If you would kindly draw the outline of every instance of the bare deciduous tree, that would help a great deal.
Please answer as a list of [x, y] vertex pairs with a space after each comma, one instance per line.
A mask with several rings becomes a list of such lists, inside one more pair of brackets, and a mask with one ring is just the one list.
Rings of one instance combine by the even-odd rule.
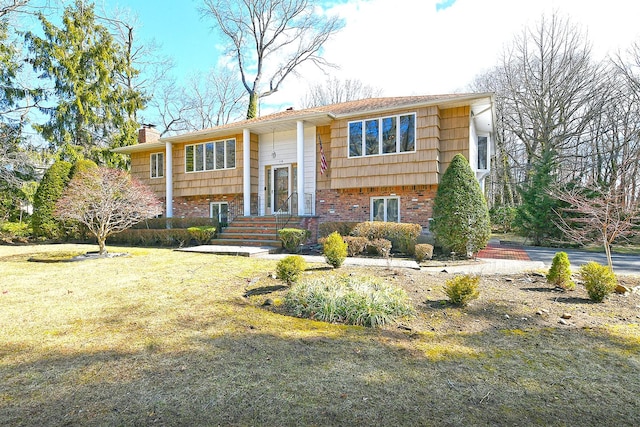
[[146, 186], [122, 170], [107, 168], [92, 168], [78, 173], [69, 183], [62, 196], [56, 203], [55, 216], [62, 221], [71, 220], [84, 224], [97, 239], [100, 255], [106, 255], [106, 241], [107, 237], [127, 229], [145, 219], [154, 217], [162, 213], [161, 204], [153, 192]]
[[613, 270], [613, 265], [611, 255], [611, 246], [617, 239], [625, 237], [633, 233], [633, 229], [640, 218], [637, 208], [628, 204], [624, 190], [612, 188], [602, 190], [593, 187], [589, 188], [579, 188], [556, 192], [555, 196], [571, 206], [562, 210], [567, 216], [558, 211], [557, 224], [569, 238], [581, 244], [592, 242], [600, 242], [604, 247], [609, 267]]
[[204, 0], [203, 14], [214, 18], [217, 27], [230, 43], [229, 53], [236, 59], [242, 82], [249, 96], [247, 118], [257, 117], [259, 99], [275, 93], [287, 76], [295, 72], [299, 65], [306, 62], [311, 62], [321, 67], [330, 65], [319, 55], [320, 49], [330, 36], [341, 28], [342, 22], [338, 17], [327, 17], [316, 10], [322, 6], [320, 2], [315, 0]]
[[333, 76], [322, 83], [317, 83], [310, 86], [308, 92], [302, 100], [302, 104], [304, 108], [309, 108], [326, 105], [381, 96], [384, 90], [365, 84], [360, 80], [356, 79], [349, 79], [341, 80]]
[[242, 117], [242, 110], [244, 106], [240, 103], [246, 99], [246, 93], [232, 70], [224, 67], [219, 67], [205, 75], [197, 74], [190, 78], [186, 91], [188, 110], [186, 120], [189, 130], [199, 130], [225, 124], [231, 120]]
[[505, 106], [511, 113], [504, 116], [505, 126], [517, 136], [526, 149], [526, 164], [530, 165], [547, 146], [561, 157], [566, 153], [574, 157], [576, 146], [583, 142], [587, 125], [599, 111], [605, 101], [598, 90], [602, 80], [601, 67], [592, 60], [590, 44], [582, 30], [556, 14], [543, 18], [535, 27], [526, 29], [514, 39], [513, 44], [504, 52], [501, 66], [505, 85], [504, 100]]

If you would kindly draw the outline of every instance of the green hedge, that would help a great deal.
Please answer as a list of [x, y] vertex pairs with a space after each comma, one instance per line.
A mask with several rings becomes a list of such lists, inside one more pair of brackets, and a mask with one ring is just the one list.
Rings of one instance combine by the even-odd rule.
[[110, 244], [122, 244], [134, 246], [168, 246], [173, 247], [177, 246], [181, 247], [186, 245], [191, 241], [192, 237], [191, 233], [186, 229], [129, 229], [108, 237], [107, 242]]
[[310, 231], [305, 229], [291, 228], [285, 228], [278, 230], [278, 238], [281, 240], [284, 247], [289, 253], [299, 253], [301, 245], [305, 243], [310, 236]]
[[191, 227], [210, 226], [218, 228], [218, 223], [217, 218], [195, 217], [190, 217], [186, 218], [154, 218], [143, 221], [133, 226], [134, 229], [153, 229], [158, 230], [170, 228], [179, 229], [186, 229]]
[[351, 235], [352, 231], [358, 223], [356, 222], [333, 222], [323, 222], [318, 225], [318, 239], [323, 238], [328, 236], [334, 232], [338, 232], [340, 235], [345, 236]]
[[358, 237], [365, 237], [372, 241], [379, 239], [385, 239], [391, 242], [393, 251], [413, 255], [417, 240], [422, 231], [422, 227], [418, 224], [385, 222], [375, 221], [366, 222], [358, 223], [352, 231], [351, 234]]

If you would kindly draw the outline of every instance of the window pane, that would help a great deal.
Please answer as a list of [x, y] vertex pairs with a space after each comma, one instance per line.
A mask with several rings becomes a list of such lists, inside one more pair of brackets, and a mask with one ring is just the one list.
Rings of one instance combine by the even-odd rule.
[[362, 155], [362, 122], [354, 122], [349, 124], [349, 157], [356, 157]]
[[392, 117], [390, 118], [386, 118], [382, 120], [382, 126], [383, 148], [383, 153], [396, 153], [396, 117]]
[[403, 152], [411, 151], [415, 151], [415, 114], [400, 116], [400, 151]]
[[226, 226], [228, 222], [228, 204], [226, 203], [221, 203], [220, 206], [220, 213], [219, 220], [222, 225]]
[[157, 176], [157, 168], [156, 164], [157, 164], [156, 154], [151, 154], [150, 159], [150, 174], [151, 178], [156, 178]]
[[398, 222], [399, 220], [399, 199], [397, 198], [390, 198], [388, 199], [387, 200], [387, 222]]
[[163, 177], [164, 175], [164, 154], [162, 153], [158, 153], [157, 156], [157, 177]]
[[214, 148], [213, 143], [206, 143], [208, 144], [204, 144], [205, 150], [205, 165], [204, 169], [207, 170], [212, 170], [214, 165]]
[[370, 155], [379, 154], [379, 120], [371, 120], [365, 122], [366, 132], [366, 155]]
[[224, 156], [225, 152], [225, 141], [217, 141], [215, 146], [216, 154], [215, 169], [224, 169], [225, 165], [225, 160]]
[[375, 221], [384, 221], [385, 208], [384, 205], [385, 199], [379, 198], [381, 199], [375, 199], [373, 200], [372, 209], [372, 220]]
[[195, 170], [198, 171], [202, 171], [204, 166], [204, 146], [203, 144], [199, 144], [195, 146]]
[[185, 158], [186, 164], [186, 172], [193, 172], [194, 170], [194, 146], [192, 145], [188, 145], [190, 146], [186, 146], [186, 160]]
[[477, 169], [487, 169], [487, 155], [488, 141], [487, 137], [483, 136], [478, 136], [478, 158]]
[[235, 145], [235, 140], [231, 139], [226, 141], [227, 148], [226, 155], [226, 168], [235, 168], [235, 154], [236, 150]]

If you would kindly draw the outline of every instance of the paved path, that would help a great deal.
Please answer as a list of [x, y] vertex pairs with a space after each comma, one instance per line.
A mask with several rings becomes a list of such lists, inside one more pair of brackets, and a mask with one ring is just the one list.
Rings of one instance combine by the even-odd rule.
[[[543, 263], [547, 269], [550, 265], [556, 252], [563, 251], [567, 253], [570, 261], [572, 269], [576, 270], [582, 265], [590, 261], [595, 261], [606, 266], [607, 262], [605, 253], [590, 252], [574, 249], [566, 249], [526, 246], [522, 246], [511, 244], [502, 244], [496, 240], [492, 240], [487, 247], [478, 254], [478, 258], [489, 259], [518, 260]], [[640, 256], [636, 255], [613, 254], [612, 258], [615, 272], [619, 274], [629, 274], [640, 275]]]

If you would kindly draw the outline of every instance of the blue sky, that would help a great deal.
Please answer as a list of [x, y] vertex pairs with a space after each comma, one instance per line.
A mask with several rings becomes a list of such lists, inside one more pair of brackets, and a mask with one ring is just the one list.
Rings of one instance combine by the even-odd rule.
[[[345, 28], [324, 46], [324, 56], [339, 67], [331, 74], [341, 78], [354, 78], [382, 89], [385, 96], [447, 93], [464, 90], [473, 77], [496, 64], [504, 47], [527, 25], [533, 25], [545, 13], [557, 12], [584, 27], [594, 45], [594, 54], [597, 59], [617, 50], [626, 48], [635, 40], [640, 41], [640, 29], [636, 22], [640, 12], [640, 2], [628, 0], [608, 0], [605, 7], [602, 2], [583, 0], [326, 0], [333, 5], [329, 12], [345, 19]], [[111, 10], [116, 7], [127, 8], [139, 18], [141, 39], [153, 39], [162, 46], [162, 53], [172, 58], [176, 65], [175, 74], [178, 79], [199, 71], [206, 71], [220, 60], [222, 42], [211, 30], [211, 18], [202, 18], [197, 8], [203, 3], [199, 0], [96, 0], [97, 7]], [[278, 93], [268, 99], [274, 105], [297, 107], [310, 82], [322, 81], [327, 77], [313, 66], [300, 68], [301, 77], [290, 76]]]

